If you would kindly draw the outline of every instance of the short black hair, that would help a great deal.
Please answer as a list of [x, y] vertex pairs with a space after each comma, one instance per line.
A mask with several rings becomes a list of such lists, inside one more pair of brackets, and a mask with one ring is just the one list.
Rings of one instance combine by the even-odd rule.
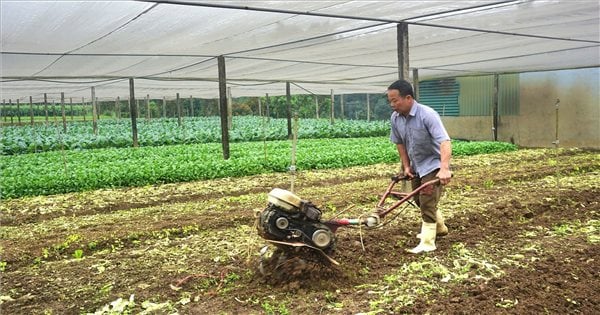
[[388, 90], [392, 90], [393, 89], [398, 90], [400, 95], [405, 97], [409, 95], [414, 98], [414, 93], [413, 88], [410, 82], [409, 82], [405, 80], [401, 79], [392, 83], [388, 88]]

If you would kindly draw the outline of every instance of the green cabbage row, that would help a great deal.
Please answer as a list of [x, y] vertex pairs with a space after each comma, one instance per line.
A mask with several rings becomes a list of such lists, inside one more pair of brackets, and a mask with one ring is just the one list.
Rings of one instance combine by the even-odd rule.
[[[0, 168], [2, 179], [0, 186], [1, 199], [7, 199], [25, 196], [44, 195], [91, 190], [102, 188], [136, 186], [228, 177], [236, 177], [263, 173], [288, 171], [290, 163], [291, 141], [268, 141], [266, 159], [263, 142], [235, 143], [231, 145], [231, 158], [223, 161], [221, 147], [219, 143], [131, 148], [114, 148], [79, 151], [58, 151], [8, 156], [0, 156]], [[365, 138], [330, 139], [311, 139], [299, 141], [297, 151], [297, 170], [336, 168], [396, 162], [398, 158], [396, 150], [387, 137], [371, 137]], [[455, 156], [516, 150], [515, 146], [507, 143], [477, 142], [455, 142], [452, 147]]]
[[[66, 134], [62, 132], [62, 121], [56, 125], [52, 121], [47, 127], [44, 123], [33, 126], [3, 127], [0, 139], [0, 155], [11, 155], [51, 151], [63, 149], [67, 150], [109, 148], [123, 148], [132, 146], [131, 122], [127, 119], [117, 120], [106, 120], [100, 119], [98, 123], [98, 136], [93, 135], [92, 122], [69, 122]], [[138, 122], [138, 139], [140, 146], [152, 146], [182, 144], [216, 143], [221, 141], [220, 117], [185, 117], [183, 121], [183, 127], [178, 126], [177, 119], [169, 118], [146, 120], [141, 118]], [[337, 121], [332, 125], [326, 119], [302, 119], [299, 123], [299, 139], [368, 137], [389, 135], [389, 121], [374, 121], [370, 122], [354, 120]], [[259, 117], [251, 116], [234, 117], [230, 134], [230, 141], [235, 142], [283, 140], [287, 139], [287, 119], [272, 119], [268, 122]]]

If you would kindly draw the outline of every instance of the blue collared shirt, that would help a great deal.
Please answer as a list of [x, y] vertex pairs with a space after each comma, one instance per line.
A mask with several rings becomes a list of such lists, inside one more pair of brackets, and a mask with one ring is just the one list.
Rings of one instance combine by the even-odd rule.
[[416, 172], [416, 176], [424, 176], [439, 168], [441, 160], [440, 155], [440, 143], [451, 140], [444, 126], [438, 113], [430, 107], [414, 101], [413, 105], [407, 117], [394, 111], [391, 116], [391, 133], [390, 138], [393, 143], [398, 144], [404, 144], [409, 157], [412, 169]]

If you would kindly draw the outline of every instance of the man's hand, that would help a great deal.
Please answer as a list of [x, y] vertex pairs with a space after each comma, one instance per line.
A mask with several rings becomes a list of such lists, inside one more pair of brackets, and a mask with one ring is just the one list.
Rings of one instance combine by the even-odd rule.
[[436, 176], [440, 179], [440, 183], [443, 185], [449, 184], [452, 176], [452, 175], [451, 171], [447, 168], [441, 168], [437, 174]]
[[404, 169], [404, 176], [409, 177], [407, 178], [413, 179], [414, 177], [414, 173], [413, 175], [412, 170], [410, 166], [405, 166]]

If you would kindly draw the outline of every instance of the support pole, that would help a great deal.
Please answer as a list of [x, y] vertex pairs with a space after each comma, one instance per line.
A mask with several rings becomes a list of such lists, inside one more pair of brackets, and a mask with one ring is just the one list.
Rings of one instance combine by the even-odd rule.
[[21, 119], [20, 106], [20, 101], [18, 97], [16, 100], [17, 112], [17, 116], [18, 124], [20, 127], [21, 123]]
[[291, 91], [290, 82], [286, 82], [286, 103], [287, 113], [286, 111], [287, 117], [287, 124], [288, 138], [291, 139], [293, 135], [292, 134], [292, 128], [291, 107]]
[[166, 97], [163, 96], [162, 107], [163, 114], [163, 118], [166, 118], [167, 117], [166, 110]]
[[414, 96], [417, 101], [419, 98], [419, 78], [418, 69], [416, 68], [412, 70], [413, 76], [413, 84]]
[[371, 118], [370, 100], [370, 96], [367, 92], [366, 96], [367, 112], [367, 121], [370, 122]]
[[93, 127], [93, 131], [94, 135], [97, 135], [98, 133], [97, 118], [97, 99], [95, 95], [95, 87], [91, 87], [92, 108]]
[[259, 97], [257, 98], [258, 106], [258, 116], [261, 117], [262, 115], [262, 105], [261, 98]]
[[66, 116], [65, 107], [65, 103], [64, 92], [61, 92], [61, 110], [63, 126], [63, 133], [66, 133], [67, 131]]
[[46, 127], [47, 127], [49, 123], [48, 112], [47, 94], [48, 93], [44, 93], [44, 105], [45, 119], [45, 123]]
[[190, 116], [193, 117], [194, 117], [194, 108], [193, 97], [194, 96], [190, 95]]
[[86, 122], [86, 114], [85, 101], [84, 97], [82, 97], [81, 106], [82, 106], [83, 116], [83, 121]]
[[331, 100], [330, 113], [330, 124], [334, 124], [334, 101], [335, 103], [334, 91], [335, 90], [331, 89], [330, 102]]
[[[137, 119], [137, 111], [135, 107], [134, 106], [130, 106], [130, 113], [132, 129], [132, 137], [133, 147], [137, 147], [139, 146], [138, 142]], [[136, 100], [135, 98], [134, 87], [134, 80], [133, 78], [129, 78], [129, 91], [130, 95], [129, 100], [129, 104], [135, 104]]]
[[115, 115], [118, 120], [122, 119], [121, 118], [120, 100], [120, 98], [121, 97], [117, 96], [115, 102]]
[[498, 106], [499, 84], [499, 76], [498, 74], [494, 74], [493, 81], [494, 79], [493, 104], [493, 128], [492, 126], [493, 133], [493, 137], [494, 141], [498, 141]]
[[397, 24], [397, 38], [398, 60], [398, 65], [399, 79], [403, 79], [407, 80], [409, 77], [409, 47], [408, 28], [408, 24], [402, 22]]
[[149, 94], [147, 94], [145, 98], [146, 106], [146, 119], [149, 120], [151, 119], [150, 106], [149, 98]]
[[34, 120], [33, 103], [32, 96], [29, 96], [30, 113], [30, 123], [32, 127], [34, 124]]
[[344, 94], [341, 94], [340, 97], [340, 119], [343, 120], [345, 119], [344, 106]]
[[316, 95], [314, 96], [315, 102], [315, 107], [316, 119], [319, 119], [319, 109], [318, 96]]
[[269, 95], [270, 94], [266, 93], [266, 112], [267, 122], [270, 122], [270, 102]]
[[181, 106], [180, 97], [179, 93], [176, 93], [176, 104], [177, 110], [178, 122], [178, 126], [182, 126], [181, 110]]
[[219, 91], [219, 103], [221, 123], [221, 139], [223, 151], [223, 156], [225, 160], [229, 159], [230, 154], [229, 149], [229, 141], [228, 114], [228, 92], [226, 80], [226, 70], [225, 59], [222, 55], [217, 57], [218, 65]]
[[232, 96], [231, 87], [227, 87], [227, 119], [228, 129], [232, 129], [232, 101], [233, 103]]
[[70, 99], [70, 104], [69, 102], [70, 106], [70, 112], [71, 120], [73, 123], [74, 119], [73, 103], [73, 100], [71, 96]]

